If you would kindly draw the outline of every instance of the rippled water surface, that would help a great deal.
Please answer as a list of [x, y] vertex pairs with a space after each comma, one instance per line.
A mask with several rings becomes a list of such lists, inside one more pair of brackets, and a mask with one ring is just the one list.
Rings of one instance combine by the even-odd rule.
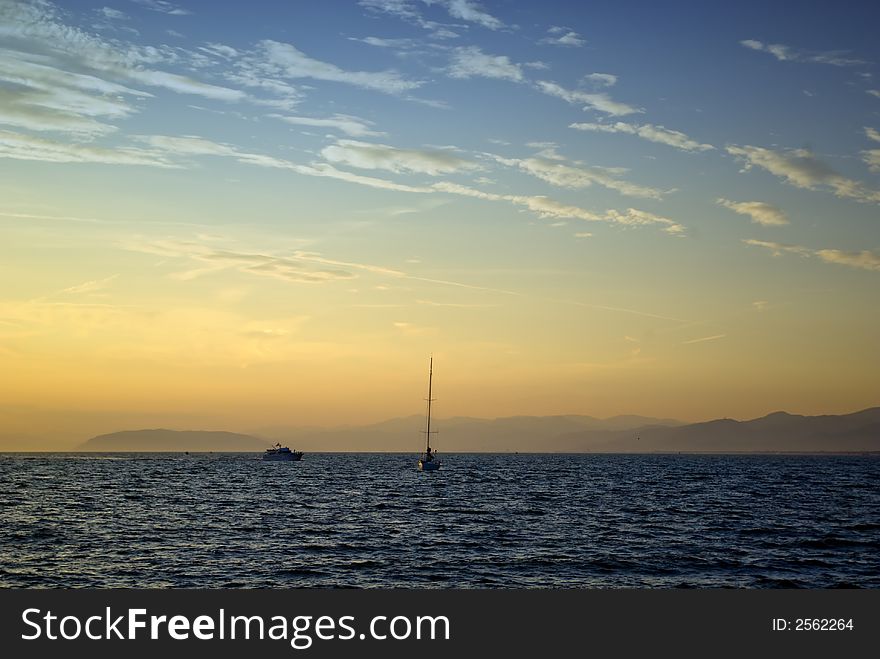
[[0, 454], [0, 586], [9, 587], [593, 587], [880, 587], [880, 456], [512, 455], [448, 455], [441, 472], [419, 473], [413, 456], [397, 454], [309, 454], [299, 463], [263, 463], [258, 456], [242, 454]]

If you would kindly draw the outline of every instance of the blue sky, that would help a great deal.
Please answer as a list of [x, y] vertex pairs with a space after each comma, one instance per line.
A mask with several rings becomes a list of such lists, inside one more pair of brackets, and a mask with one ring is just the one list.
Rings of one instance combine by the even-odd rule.
[[[57, 408], [128, 408], [162, 372], [180, 374], [173, 399], [194, 408], [209, 404], [206, 381], [241, 381], [213, 393], [223, 401], [265, 401], [265, 413], [279, 420], [287, 413], [278, 389], [311, 390], [294, 372], [322, 381], [300, 411], [319, 424], [333, 419], [335, 383], [365, 369], [405, 368], [433, 350], [458, 373], [460, 396], [448, 412], [488, 415], [508, 413], [649, 413], [686, 418], [756, 414], [778, 408], [835, 412], [876, 403], [877, 353], [873, 348], [880, 269], [880, 49], [875, 34], [880, 8], [870, 3], [477, 2], [473, 0], [364, 0], [360, 2], [0, 2], [0, 228], [7, 238], [0, 248], [0, 357], [23, 373], [26, 386], [6, 392], [26, 406], [48, 387]], [[405, 412], [402, 382], [364, 383], [367, 395], [354, 420]], [[159, 395], [150, 409], [175, 408]]]

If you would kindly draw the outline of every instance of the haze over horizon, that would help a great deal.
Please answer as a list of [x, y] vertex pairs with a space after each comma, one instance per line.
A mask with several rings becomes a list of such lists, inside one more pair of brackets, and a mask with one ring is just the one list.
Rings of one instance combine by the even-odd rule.
[[693, 422], [719, 418], [752, 419], [780, 410], [803, 415], [846, 414], [879, 404], [880, 256], [880, 5], [812, 2], [807, 12], [763, 3], [586, 3], [454, 0], [364, 0], [341, 3], [190, 3], [159, 0], [0, 1], [0, 373], [0, 434], [78, 438], [125, 429], [165, 427], [245, 432], [261, 427], [358, 425], [421, 413], [431, 352], [438, 417], [584, 414], [600, 418], [631, 414]]

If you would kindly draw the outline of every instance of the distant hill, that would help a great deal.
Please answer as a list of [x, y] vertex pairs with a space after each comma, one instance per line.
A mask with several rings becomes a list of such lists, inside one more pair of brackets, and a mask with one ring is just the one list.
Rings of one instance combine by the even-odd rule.
[[760, 418], [747, 421], [722, 419], [676, 427], [645, 427], [623, 432], [587, 432], [571, 433], [557, 438], [562, 450], [585, 452], [853, 452], [880, 451], [880, 407], [845, 415], [805, 416], [776, 412]]
[[[441, 453], [462, 452], [604, 452], [615, 453], [696, 452], [880, 452], [880, 411], [880, 407], [844, 415], [804, 416], [778, 412], [753, 420], [720, 419], [687, 425], [674, 420], [635, 416], [621, 416], [604, 419], [575, 415], [486, 419], [459, 417], [433, 420], [432, 427], [439, 431], [430, 442]], [[368, 425], [331, 428], [274, 428], [261, 431], [259, 436], [215, 431], [144, 430], [117, 432], [92, 438], [76, 450], [89, 451], [260, 451], [277, 441], [304, 451], [358, 451], [419, 452], [424, 447], [423, 417], [416, 415]]]
[[[625, 430], [642, 427], [648, 424], [659, 426], [680, 425], [679, 421], [636, 416], [616, 417], [605, 419], [576, 415], [561, 415], [542, 417], [519, 416], [490, 419], [459, 417], [432, 420], [432, 428], [438, 431], [431, 444], [443, 452], [461, 451], [472, 452], [522, 451], [547, 452], [567, 450], [556, 440], [572, 433]], [[275, 428], [257, 434], [309, 451], [385, 451], [418, 452], [423, 448], [424, 416], [414, 415], [364, 426], [321, 429]]]
[[267, 448], [267, 441], [250, 435], [219, 431], [179, 431], [163, 429], [147, 429], [116, 432], [97, 436], [90, 439], [75, 449], [81, 451], [112, 452], [174, 452], [179, 451], [214, 452], [260, 451]]

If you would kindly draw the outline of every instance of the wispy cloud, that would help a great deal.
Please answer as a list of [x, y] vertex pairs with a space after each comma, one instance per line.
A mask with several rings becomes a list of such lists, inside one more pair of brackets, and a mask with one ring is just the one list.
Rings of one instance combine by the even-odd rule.
[[286, 115], [272, 114], [268, 116], [284, 121], [289, 124], [338, 130], [348, 135], [355, 137], [382, 136], [384, 133], [370, 129], [371, 122], [353, 116], [341, 114], [335, 114], [331, 117], [325, 118], [320, 118]]
[[864, 60], [847, 57], [847, 51], [831, 51], [819, 52], [799, 50], [782, 44], [768, 44], [755, 40], [750, 39], [740, 41], [741, 45], [752, 50], [769, 53], [774, 56], [777, 60], [794, 62], [827, 64], [837, 66], [851, 66], [867, 64]]
[[746, 244], [770, 250], [774, 256], [780, 256], [785, 253], [795, 254], [804, 257], [815, 257], [824, 262], [842, 265], [858, 269], [873, 271], [880, 271], [880, 254], [869, 250], [853, 251], [847, 251], [827, 248], [821, 249], [813, 249], [801, 246], [749, 239], [742, 241]]
[[566, 27], [554, 26], [548, 29], [548, 35], [539, 41], [538, 43], [542, 44], [569, 47], [583, 47], [587, 42], [583, 37], [575, 31]]
[[[575, 306], [599, 310], [638, 316], [643, 317], [676, 322], [677, 323], [689, 323], [690, 321], [684, 319], [673, 317], [667, 315], [626, 308], [588, 303], [576, 300], [554, 300], [554, 301]], [[629, 337], [624, 337], [630, 341], [637, 341]]]
[[866, 90], [866, 94], [867, 93], [880, 99], [880, 90], [876, 89], [868, 89], [870, 90]]
[[515, 82], [522, 82], [524, 78], [520, 64], [513, 63], [507, 56], [490, 55], [485, 53], [477, 46], [468, 46], [454, 49], [448, 73], [453, 78], [465, 78], [479, 77], [505, 79]]
[[320, 163], [302, 164], [271, 156], [243, 151], [231, 145], [218, 143], [195, 136], [169, 136], [153, 135], [136, 137], [141, 141], [149, 144], [163, 154], [182, 156], [209, 156], [230, 157], [244, 164], [288, 170], [302, 175], [331, 178], [374, 188], [407, 192], [424, 193], [431, 192], [428, 188], [410, 186], [372, 177], [364, 176], [339, 170], [328, 163]]
[[416, 3], [409, 0], [359, 0], [359, 4], [370, 12], [389, 15], [418, 26], [430, 32], [430, 36], [436, 39], [446, 39], [455, 38], [459, 35], [446, 25], [425, 19]]
[[438, 302], [429, 300], [419, 299], [415, 302], [420, 305], [435, 307], [462, 308], [464, 309], [471, 308], [492, 308], [500, 306], [499, 304], [462, 303], [444, 302]]
[[880, 254], [867, 250], [852, 252], [833, 249], [819, 249], [814, 253], [823, 261], [827, 263], [833, 263], [855, 268], [876, 271], [880, 271]]
[[383, 48], [410, 48], [418, 44], [415, 40], [407, 38], [383, 38], [371, 36], [368, 36], [363, 38], [349, 37], [350, 40], [364, 43], [373, 46]]
[[336, 164], [342, 164], [363, 169], [382, 169], [397, 173], [421, 173], [433, 176], [455, 172], [478, 169], [478, 165], [455, 155], [451, 150], [427, 149], [405, 149], [377, 143], [370, 143], [352, 140], [337, 140], [337, 142], [322, 149], [321, 154], [327, 161]]
[[74, 294], [78, 295], [89, 294], [93, 294], [107, 289], [110, 285], [118, 276], [118, 274], [114, 274], [98, 280], [90, 280], [61, 290], [56, 294]]
[[[39, 2], [0, 2], [0, 38], [3, 44], [0, 56], [0, 120], [7, 125], [37, 131], [64, 132], [79, 140], [95, 138], [116, 131], [117, 126], [108, 122], [124, 119], [140, 111], [143, 99], [152, 99], [154, 95], [132, 86], [145, 86], [226, 101], [244, 100], [245, 94], [241, 91], [200, 81], [185, 75], [157, 69], [156, 65], [173, 65], [179, 57], [178, 51], [167, 47], [142, 47], [116, 40], [109, 41], [65, 22], [66, 14], [46, 0]], [[114, 9], [103, 14], [115, 17]]]
[[502, 21], [488, 13], [479, 3], [472, 0], [440, 0], [441, 4], [446, 8], [451, 17], [463, 20], [480, 25], [491, 30], [498, 30], [506, 26]]
[[160, 152], [134, 147], [107, 148], [89, 145], [63, 142], [4, 130], [0, 130], [0, 158], [61, 163], [97, 163], [123, 165], [137, 165], [169, 168], [177, 166]]
[[128, 20], [131, 18], [129, 16], [120, 10], [108, 7], [103, 7], [95, 11], [104, 18], [110, 20]]
[[648, 141], [666, 145], [685, 151], [706, 151], [714, 149], [712, 145], [697, 142], [681, 132], [650, 124], [630, 124], [622, 122], [616, 122], [612, 124], [592, 123], [572, 123], [569, 127], [577, 130], [610, 133], [623, 133], [637, 136]]
[[543, 196], [511, 195], [491, 193], [450, 182], [440, 182], [432, 185], [432, 189], [446, 193], [492, 201], [501, 201], [526, 208], [540, 217], [548, 219], [576, 219], [592, 222], [604, 222], [626, 226], [657, 225], [664, 227], [664, 231], [673, 235], [681, 235], [685, 228], [674, 220], [636, 209], [630, 208], [625, 211], [610, 210], [600, 214], [583, 208]]
[[[21, 88], [15, 89], [0, 88], [0, 124], [33, 131], [67, 133], [82, 139], [89, 139], [117, 131], [116, 126], [79, 113], [64, 107], [52, 107], [63, 94], [62, 88], [45, 92], [41, 90]], [[79, 95], [86, 99], [91, 98], [86, 94], [75, 92], [67, 93], [68, 99], [73, 95]], [[118, 107], [130, 112], [130, 107], [119, 101]]]
[[[869, 149], [861, 152], [864, 162], [868, 165], [870, 170], [874, 172], [880, 172], [880, 149]], [[876, 142], [880, 142], [880, 132], [871, 127], [865, 127], [865, 132], [868, 138]]]
[[106, 122], [126, 118], [137, 111], [132, 99], [152, 97], [149, 93], [138, 90], [89, 74], [72, 72], [46, 63], [47, 58], [18, 51], [0, 49], [0, 123], [30, 130], [64, 132], [83, 138], [88, 138], [115, 132], [116, 126]]
[[536, 84], [538, 89], [544, 93], [561, 99], [571, 104], [578, 104], [583, 106], [585, 110], [594, 110], [615, 116], [620, 116], [643, 112], [643, 110], [634, 107], [611, 99], [606, 93], [590, 93], [577, 90], [568, 90], [553, 82], [539, 80]]
[[190, 10], [181, 7], [165, 0], [131, 0], [135, 3], [153, 11], [170, 15], [175, 15], [180, 16], [193, 14]]
[[592, 73], [585, 76], [584, 79], [589, 82], [602, 87], [610, 87], [616, 84], [618, 77], [612, 74], [600, 73]]
[[[660, 225], [668, 234], [681, 235], [684, 229], [680, 224], [668, 218], [631, 208], [624, 211], [610, 210], [600, 214], [543, 196], [505, 195], [485, 192], [446, 181], [427, 186], [411, 185], [337, 169], [334, 163], [365, 169], [382, 169], [396, 173], [419, 173], [433, 176], [477, 169], [479, 165], [460, 157], [451, 149], [403, 149], [388, 145], [341, 139], [321, 150], [327, 162], [298, 163], [268, 155], [248, 152], [229, 144], [219, 143], [196, 136], [136, 135], [135, 139], [145, 147], [122, 147], [115, 149], [66, 144], [0, 130], [0, 157], [67, 162], [94, 162], [181, 168], [187, 166], [187, 158], [210, 157], [231, 158], [243, 164], [287, 170], [300, 175], [329, 178], [379, 189], [421, 194], [443, 193], [513, 204], [527, 209], [540, 217], [558, 219], [572, 218], [631, 226], [644, 225]], [[655, 196], [655, 192], [615, 179], [607, 170], [573, 167], [549, 160], [536, 158], [521, 161], [509, 160], [506, 164], [523, 167], [534, 175], [564, 187], [577, 188], [597, 183], [629, 194]]]
[[359, 0], [358, 4], [372, 11], [390, 14], [406, 20], [416, 21], [421, 19], [421, 15], [414, 3], [407, 0]]
[[786, 214], [779, 208], [771, 204], [764, 202], [753, 201], [743, 202], [736, 202], [722, 198], [718, 198], [715, 202], [739, 214], [751, 217], [752, 221], [763, 226], [779, 226], [789, 224], [789, 220]]
[[606, 218], [619, 224], [632, 226], [659, 225], [663, 226], [663, 231], [674, 236], [683, 236], [685, 232], [684, 226], [669, 218], [645, 211], [632, 208], [629, 208], [624, 211], [610, 210], [606, 212]]
[[290, 78], [294, 79], [303, 78], [347, 84], [366, 89], [392, 94], [398, 94], [420, 87], [422, 82], [407, 79], [399, 73], [393, 70], [379, 71], [350, 71], [342, 69], [334, 64], [311, 58], [291, 44], [270, 40], [264, 40], [259, 43], [258, 52], [246, 60], [258, 73], [272, 77]]
[[457, 36], [448, 26], [424, 18], [420, 10], [420, 4], [439, 6], [446, 10], [450, 17], [487, 28], [491, 30], [499, 30], [506, 27], [502, 21], [489, 13], [479, 3], [472, 0], [432, 0], [419, 3], [409, 0], [359, 0], [360, 5], [371, 11], [388, 14], [431, 31], [434, 38], [448, 38]]
[[195, 267], [185, 270], [172, 272], [169, 276], [177, 281], [186, 281], [224, 271], [233, 270], [251, 276], [270, 278], [289, 283], [318, 284], [355, 279], [362, 273], [399, 280], [419, 281], [443, 286], [508, 295], [520, 295], [515, 292], [455, 281], [417, 276], [397, 269], [371, 264], [330, 258], [320, 253], [297, 249], [286, 252], [251, 249], [243, 249], [235, 245], [218, 246], [216, 240], [202, 241], [172, 239], [153, 240], [138, 238], [120, 242], [120, 247], [129, 251], [194, 262]]
[[324, 283], [332, 281], [353, 279], [357, 276], [351, 270], [350, 263], [348, 269], [332, 262], [326, 264], [312, 253], [295, 251], [291, 254], [276, 254], [231, 248], [225, 249], [192, 241], [170, 240], [131, 240], [123, 243], [122, 247], [128, 250], [171, 258], [181, 258], [195, 261], [199, 267], [174, 273], [173, 278], [183, 281], [229, 269], [233, 269], [248, 275], [271, 278], [291, 283]]
[[682, 345], [687, 345], [706, 342], [718, 340], [726, 337], [726, 334], [720, 334], [698, 338], [685, 341], [682, 342]]
[[755, 246], [770, 250], [773, 255], [777, 257], [785, 253], [795, 254], [802, 256], [810, 256], [814, 251], [801, 246], [753, 239], [746, 239], [742, 241], [748, 245]]
[[861, 183], [838, 174], [830, 166], [816, 158], [813, 153], [805, 149], [790, 150], [781, 152], [754, 146], [727, 146], [727, 152], [745, 161], [744, 172], [755, 166], [765, 170], [796, 187], [812, 190], [826, 188], [830, 188], [836, 196], [853, 199], [862, 202], [880, 202], [880, 191], [868, 189]]
[[151, 86], [159, 87], [183, 94], [197, 95], [205, 98], [224, 101], [238, 101], [246, 99], [246, 94], [239, 90], [207, 83], [193, 79], [187, 76], [167, 72], [136, 69], [128, 72], [128, 77], [134, 81]]
[[541, 157], [535, 157], [520, 159], [491, 156], [499, 163], [519, 169], [554, 186], [571, 189], [587, 188], [593, 185], [598, 185], [627, 196], [656, 199], [662, 198], [663, 192], [656, 189], [631, 183], [617, 177], [617, 170], [611, 170], [595, 167], [567, 164], [562, 163], [563, 158], [551, 150]]
[[213, 42], [209, 42], [197, 49], [213, 57], [228, 61], [232, 60], [240, 56], [239, 51], [232, 47], [225, 44]]
[[62, 222], [68, 222], [92, 224], [113, 224], [118, 221], [90, 217], [86, 217], [59, 215], [49, 215], [43, 214], [15, 212], [4, 210], [0, 210], [0, 217], [31, 220], [44, 220]]

